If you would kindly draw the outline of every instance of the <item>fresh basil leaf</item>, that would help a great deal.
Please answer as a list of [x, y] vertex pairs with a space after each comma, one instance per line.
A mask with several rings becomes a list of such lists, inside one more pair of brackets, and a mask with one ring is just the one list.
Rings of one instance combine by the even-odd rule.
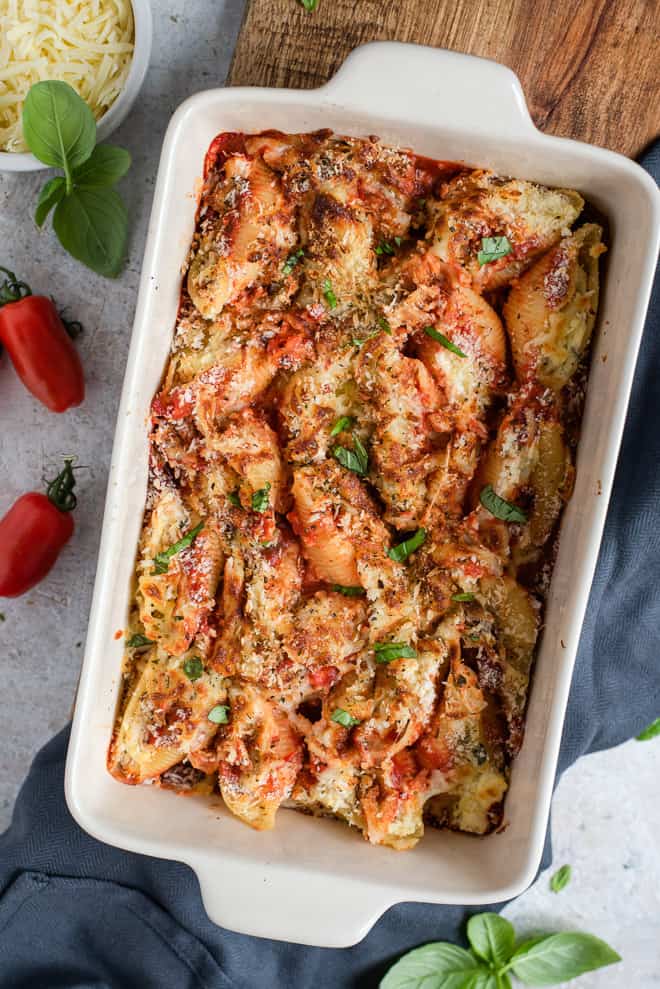
[[377, 322], [381, 330], [382, 330], [389, 335], [392, 335], [392, 330], [388, 321], [381, 314], [377, 318]]
[[199, 657], [192, 657], [183, 662], [183, 670], [189, 680], [194, 681], [198, 679], [203, 675], [204, 669], [202, 661]]
[[192, 545], [204, 526], [204, 522], [202, 521], [179, 540], [167, 549], [158, 553], [154, 559], [154, 573], [161, 574], [168, 572], [170, 558]]
[[641, 741], [645, 741], [650, 740], [660, 735], [660, 717], [657, 718], [641, 732], [636, 736], [636, 740]]
[[270, 497], [271, 483], [268, 481], [264, 487], [254, 492], [251, 499], [251, 504], [252, 510], [263, 514], [268, 510], [270, 502]]
[[452, 595], [451, 600], [455, 602], [472, 602], [475, 598], [475, 594], [468, 592], [455, 593], [457, 594]]
[[330, 436], [333, 437], [346, 430], [352, 426], [354, 419], [349, 416], [341, 416], [334, 424], [330, 432]]
[[308, 13], [314, 12], [318, 5], [319, 0], [298, 0], [298, 1]]
[[334, 310], [338, 304], [336, 296], [332, 288], [330, 280], [326, 279], [323, 283], [323, 293], [327, 302], [329, 309]]
[[44, 81], [32, 85], [24, 101], [22, 115], [23, 134], [30, 151], [44, 164], [64, 168], [68, 188], [70, 186], [72, 172], [90, 156], [95, 146], [96, 134], [96, 123], [91, 109], [69, 84], [61, 81]]
[[396, 562], [403, 562], [425, 542], [427, 532], [425, 528], [421, 528], [416, 531], [414, 535], [388, 550], [387, 554], [389, 558]]
[[543, 986], [554, 985], [571, 980], [584, 973], [618, 962], [622, 958], [608, 945], [593, 935], [578, 933], [560, 933], [522, 943], [516, 950], [509, 965], [516, 977], [526, 985], [535, 986]]
[[65, 179], [60, 175], [49, 180], [41, 190], [35, 213], [35, 221], [40, 228], [50, 212], [64, 196], [66, 189], [66, 184]]
[[549, 883], [551, 891], [555, 893], [559, 893], [570, 883], [572, 871], [570, 865], [565, 864], [556, 871], [551, 878]]
[[527, 522], [527, 516], [524, 511], [517, 506], [509, 502], [497, 495], [490, 484], [484, 487], [480, 493], [480, 502], [492, 515], [501, 520], [509, 522], [519, 523], [523, 523]]
[[382, 664], [386, 664], [401, 658], [416, 658], [417, 654], [416, 650], [407, 644], [399, 642], [391, 642], [387, 643], [376, 643], [374, 646], [375, 662]]
[[499, 914], [487, 912], [471, 916], [467, 924], [467, 935], [472, 949], [477, 956], [496, 967], [500, 968], [506, 964], [514, 953], [515, 945], [515, 931], [513, 925]]
[[241, 504], [239, 496], [238, 491], [227, 492], [227, 498], [232, 505], [240, 508]]
[[56, 207], [53, 219], [53, 226], [62, 246], [75, 258], [99, 274], [113, 278], [118, 275], [125, 259], [128, 229], [128, 220], [126, 210], [118, 193], [112, 188], [89, 189], [85, 188], [74, 188], [71, 193], [62, 199]]
[[288, 257], [282, 269], [282, 274], [286, 276], [290, 275], [297, 264], [301, 261], [304, 256], [304, 250], [301, 248]]
[[484, 970], [471, 977], [471, 981], [467, 984], [466, 989], [511, 989], [511, 983], [506, 973], [500, 973], [498, 982], [498, 976], [491, 972]]
[[467, 356], [459, 347], [451, 342], [448, 338], [431, 326], [426, 326], [423, 331], [431, 338], [453, 353], [465, 359]]
[[81, 188], [97, 188], [115, 185], [128, 170], [131, 164], [131, 156], [126, 149], [111, 145], [97, 145], [87, 160], [73, 171], [73, 180], [76, 187]]
[[335, 445], [332, 449], [332, 453], [341, 465], [361, 476], [365, 476], [368, 470], [368, 454], [364, 446], [357, 435], [353, 433], [353, 439], [354, 449], [351, 450], [339, 445]]
[[144, 648], [154, 644], [154, 641], [139, 633], [135, 633], [126, 643], [126, 646], [133, 649]]
[[346, 728], [353, 727], [360, 724], [360, 720], [351, 715], [349, 712], [341, 708], [336, 708], [333, 712], [331, 716], [332, 721], [341, 725]]
[[336, 592], [348, 597], [353, 597], [362, 596], [367, 592], [360, 586], [349, 586], [337, 584], [332, 584], [331, 589]]
[[226, 705], [215, 705], [208, 714], [208, 720], [216, 724], [226, 724], [229, 720], [229, 707]]
[[450, 943], [437, 942], [428, 944], [410, 951], [392, 966], [380, 983], [379, 989], [471, 989], [473, 977], [485, 970], [476, 960], [471, 953]]
[[482, 250], [478, 252], [477, 259], [480, 266], [499, 259], [510, 254], [513, 248], [511, 244], [506, 236], [482, 238]]

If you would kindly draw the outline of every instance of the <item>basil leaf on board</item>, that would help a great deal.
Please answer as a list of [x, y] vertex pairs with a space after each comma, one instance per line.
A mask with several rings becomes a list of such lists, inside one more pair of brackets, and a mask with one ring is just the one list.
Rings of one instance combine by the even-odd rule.
[[308, 13], [314, 12], [318, 5], [319, 0], [299, 0], [299, 2], [304, 8]]
[[402, 562], [406, 560], [410, 554], [419, 548], [424, 542], [426, 538], [426, 529], [422, 527], [417, 530], [414, 535], [388, 550], [387, 554], [389, 558], [396, 562]]
[[61, 81], [43, 81], [32, 85], [24, 101], [22, 115], [23, 134], [30, 151], [44, 164], [64, 168], [67, 190], [70, 190], [72, 172], [90, 156], [94, 148], [96, 139], [96, 123], [91, 109], [69, 84]]
[[62, 176], [58, 176], [51, 179], [45, 184], [40, 193], [39, 198], [35, 212], [35, 221], [40, 228], [46, 219], [51, 210], [55, 207], [65, 194], [66, 188], [66, 181]]
[[118, 193], [112, 188], [75, 188], [57, 204], [53, 219], [53, 226], [62, 246], [74, 257], [99, 274], [113, 278], [118, 275], [125, 257], [128, 231], [128, 219], [125, 207]]
[[392, 330], [389, 323], [385, 317], [380, 314], [377, 318], [377, 322], [381, 330], [382, 330], [389, 335], [392, 335]]
[[129, 648], [137, 649], [138, 648], [144, 648], [154, 644], [154, 641], [139, 633], [137, 633], [127, 640], [126, 645]]
[[353, 438], [354, 450], [336, 444], [332, 449], [332, 453], [341, 465], [361, 476], [365, 476], [368, 470], [368, 455], [364, 446], [357, 435], [353, 433]]
[[416, 658], [417, 654], [416, 650], [407, 644], [398, 642], [391, 642], [387, 643], [376, 643], [374, 646], [375, 662], [382, 664], [386, 664], [401, 658]]
[[204, 670], [202, 660], [198, 657], [192, 657], [183, 662], [183, 668], [184, 672], [190, 681], [194, 681], [200, 678], [203, 674]]
[[466, 358], [467, 356], [459, 347], [451, 342], [448, 338], [431, 326], [424, 327], [424, 332], [431, 338], [440, 344], [448, 350], [462, 358]]
[[264, 487], [254, 492], [251, 499], [251, 504], [252, 510], [262, 514], [266, 512], [270, 503], [270, 497], [271, 483], [268, 481]]
[[282, 273], [286, 276], [290, 275], [296, 266], [304, 256], [304, 250], [301, 248], [288, 257], [282, 269]]
[[532, 986], [543, 986], [554, 985], [568, 981], [580, 975], [615, 963], [621, 960], [620, 956], [607, 944], [593, 935], [578, 933], [560, 933], [522, 943], [516, 950], [510, 961], [509, 966], [517, 978], [525, 984]]
[[641, 732], [636, 736], [636, 740], [641, 741], [645, 741], [650, 740], [660, 735], [660, 717], [657, 718]]
[[452, 595], [451, 600], [455, 602], [472, 602], [475, 598], [475, 594], [468, 592], [455, 593], [457, 594]]
[[341, 725], [346, 728], [353, 727], [360, 724], [360, 720], [351, 715], [349, 712], [341, 708], [336, 708], [333, 712], [331, 716], [332, 721]]
[[351, 427], [353, 423], [353, 418], [349, 416], [341, 416], [334, 424], [330, 432], [330, 436], [333, 437], [337, 435], [341, 432]]
[[323, 283], [323, 293], [330, 310], [334, 310], [338, 306], [337, 298], [333, 290], [332, 285], [329, 279], [325, 279]]
[[477, 259], [480, 266], [499, 259], [508, 255], [513, 249], [511, 244], [506, 236], [500, 236], [498, 237], [482, 238], [482, 248], [477, 255]]
[[487, 974], [471, 953], [450, 943], [438, 942], [428, 944], [410, 951], [395, 963], [380, 982], [379, 989], [471, 989], [474, 977], [482, 972]]
[[360, 586], [349, 586], [337, 584], [332, 584], [331, 589], [336, 592], [348, 597], [353, 597], [362, 596], [367, 592]]
[[504, 966], [512, 956], [515, 948], [515, 931], [513, 925], [504, 918], [495, 913], [487, 912], [471, 916], [467, 924], [467, 935], [471, 948], [478, 957], [498, 968]]
[[76, 188], [99, 188], [113, 185], [123, 177], [130, 167], [131, 163], [130, 153], [125, 149], [117, 146], [109, 145], [97, 145], [87, 160], [73, 171], [73, 180]]
[[208, 714], [208, 720], [216, 724], [226, 724], [229, 720], [229, 707], [226, 705], [215, 705]]
[[527, 516], [525, 512], [517, 506], [509, 502], [497, 495], [490, 484], [484, 487], [480, 493], [480, 502], [492, 515], [501, 520], [509, 522], [522, 523], [527, 523]]
[[556, 871], [551, 878], [549, 885], [552, 892], [558, 893], [564, 889], [570, 882], [572, 873], [571, 866], [567, 864], [565, 864]]
[[191, 530], [184, 536], [167, 549], [157, 554], [154, 559], [154, 572], [157, 574], [162, 574], [168, 571], [170, 559], [176, 554], [192, 545], [204, 526], [204, 522], [201, 522]]

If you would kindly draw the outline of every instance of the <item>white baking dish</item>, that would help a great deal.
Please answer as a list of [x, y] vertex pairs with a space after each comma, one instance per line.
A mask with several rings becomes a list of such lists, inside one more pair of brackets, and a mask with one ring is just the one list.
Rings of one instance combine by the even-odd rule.
[[[360, 940], [385, 908], [401, 900], [480, 905], [518, 895], [533, 879], [541, 857], [566, 704], [581, 627], [599, 547], [654, 268], [660, 229], [660, 202], [654, 183], [636, 164], [612, 152], [539, 133], [532, 125], [518, 80], [511, 71], [492, 62], [440, 50], [390, 43], [377, 43], [355, 50], [332, 81], [318, 90], [216, 89], [191, 97], [173, 115], [163, 146], [112, 460], [95, 593], [67, 763], [65, 796], [77, 822], [97, 838], [125, 849], [186, 862], [197, 872], [208, 915], [217, 923], [239, 932], [325, 946], [347, 946]], [[353, 135], [378, 134], [385, 142], [409, 146], [421, 154], [487, 166], [505, 174], [578, 189], [609, 217], [611, 244], [579, 454], [575, 492], [563, 519], [560, 549], [548, 603], [547, 622], [533, 680], [524, 745], [513, 769], [503, 832], [482, 839], [430, 829], [415, 851], [401, 853], [369, 846], [343, 824], [281, 810], [274, 832], [256, 833], [223, 810], [219, 800], [184, 798], [154, 787], [127, 787], [110, 778], [104, 764], [116, 706], [123, 646], [115, 631], [124, 629], [147, 480], [147, 420], [150, 401], [164, 370], [178, 305], [181, 274], [193, 229], [202, 163], [210, 141], [219, 131], [312, 130], [323, 127]]]

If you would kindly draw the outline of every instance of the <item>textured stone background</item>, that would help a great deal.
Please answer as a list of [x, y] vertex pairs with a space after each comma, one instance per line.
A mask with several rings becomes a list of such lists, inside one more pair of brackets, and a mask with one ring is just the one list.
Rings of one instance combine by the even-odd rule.
[[[95, 568], [114, 424], [132, 324], [143, 247], [162, 137], [172, 111], [188, 94], [223, 83], [242, 16], [243, 0], [155, 2], [155, 37], [151, 68], [137, 106], [113, 139], [131, 150], [134, 165], [122, 188], [133, 221], [129, 264], [117, 282], [105, 281], [73, 261], [60, 248], [50, 228], [40, 232], [32, 222], [33, 206], [46, 173], [0, 176], [0, 263], [13, 269], [39, 292], [50, 294], [86, 327], [79, 344], [86, 371], [87, 397], [83, 407], [56, 417], [25, 393], [4, 356], [0, 360], [0, 515], [23, 491], [40, 488], [42, 476], [55, 474], [62, 454], [75, 453], [87, 469], [79, 473], [79, 504], [75, 536], [49, 578], [22, 599], [0, 602], [0, 657], [5, 695], [0, 710], [0, 830], [8, 824], [15, 795], [35, 750], [68, 720], [82, 655]], [[624, 965], [585, 977], [578, 984], [586, 988], [660, 987], [660, 870], [658, 761], [660, 741], [642, 744], [632, 742], [615, 751], [583, 759], [562, 781], [553, 808], [555, 867], [569, 861], [575, 870], [572, 884], [559, 896], [549, 893], [547, 875], [505, 912], [524, 930], [582, 928], [606, 938], [624, 956]]]

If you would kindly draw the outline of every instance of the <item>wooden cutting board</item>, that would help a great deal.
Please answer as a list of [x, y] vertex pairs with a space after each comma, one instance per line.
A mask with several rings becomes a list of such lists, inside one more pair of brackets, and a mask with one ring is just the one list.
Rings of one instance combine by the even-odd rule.
[[230, 84], [304, 88], [315, 87], [328, 79], [355, 46], [373, 40], [395, 40], [425, 44], [488, 57], [510, 66], [520, 77], [533, 119], [544, 131], [587, 141], [636, 157], [660, 131], [660, 0], [318, 0], [317, 10], [309, 14], [298, 0], [249, 0], [228, 80]]

